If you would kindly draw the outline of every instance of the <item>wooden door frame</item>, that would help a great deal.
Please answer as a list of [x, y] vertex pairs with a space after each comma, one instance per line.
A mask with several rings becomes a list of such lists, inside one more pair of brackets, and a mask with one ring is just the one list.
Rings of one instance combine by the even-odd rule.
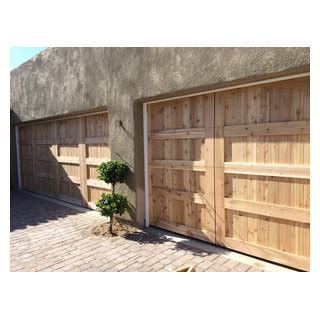
[[149, 208], [149, 172], [148, 149], [148, 105], [149, 107], [153, 104], [161, 102], [174, 100], [189, 97], [218, 92], [247, 87], [288, 80], [290, 80], [310, 76], [310, 72], [306, 72], [302, 73], [299, 73], [286, 76], [271, 78], [266, 79], [233, 86], [229, 86], [222, 88], [185, 95], [177, 96], [169, 98], [164, 99], [152, 100], [143, 103], [143, 131], [144, 165], [144, 203], [145, 213], [144, 211], [145, 226], [149, 228], [149, 215], [150, 217]]

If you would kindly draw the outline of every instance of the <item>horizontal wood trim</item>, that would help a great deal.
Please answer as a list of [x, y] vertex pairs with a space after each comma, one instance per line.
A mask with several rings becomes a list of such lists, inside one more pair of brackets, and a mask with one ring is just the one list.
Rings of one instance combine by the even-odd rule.
[[158, 139], [156, 140], [165, 139], [188, 139], [205, 138], [205, 129], [203, 128], [190, 128], [188, 129], [184, 129], [168, 130], [157, 132], [155, 132], [151, 133], [149, 137], [152, 139]]
[[101, 136], [99, 137], [86, 137], [85, 140], [85, 144], [107, 144], [108, 146], [109, 136]]
[[[58, 156], [57, 159], [59, 163], [68, 163], [79, 164], [79, 158], [77, 157], [68, 157]], [[89, 165], [99, 165], [103, 162], [105, 162], [109, 161], [109, 159], [99, 158], [86, 158], [86, 164]]]
[[58, 162], [61, 163], [66, 163], [79, 164], [79, 157], [72, 157], [58, 156], [57, 159]]
[[60, 181], [73, 183], [78, 184], [80, 184], [80, 178], [75, 176], [59, 176], [58, 179]]
[[[82, 141], [81, 140], [80, 138], [61, 138], [57, 139], [39, 139], [34, 141], [35, 144], [40, 145], [52, 145], [56, 144], [60, 145], [67, 144], [67, 145], [72, 144], [78, 144]], [[98, 137], [85, 137], [84, 139], [84, 143], [89, 144], [108, 144], [109, 137], [107, 136], [102, 136]]]
[[36, 171], [35, 176], [38, 177], [49, 179], [55, 179], [55, 176], [51, 174], [45, 173], [37, 172]]
[[[108, 114], [108, 111], [106, 110], [96, 110], [98, 111], [86, 112], [79, 112], [72, 114], [67, 115], [69, 116], [63, 115], [53, 116], [48, 118], [42, 119], [31, 120], [20, 123], [15, 126], [20, 127], [22, 127], [36, 124], [40, 124], [52, 122], [57, 121], [61, 121], [69, 119], [73, 119], [81, 117], [85, 117], [90, 116], [102, 114]], [[97, 108], [100, 109], [102, 108]]]
[[111, 159], [97, 158], [86, 158], [86, 164], [89, 165], [94, 165], [98, 166], [99, 165], [103, 162], [107, 162]]
[[254, 202], [250, 201], [240, 200], [229, 198], [225, 198], [225, 208], [227, 209], [245, 212], [252, 213], [258, 215], [276, 218], [305, 223], [310, 223], [310, 215], [309, 210], [305, 209], [295, 208], [279, 205]]
[[35, 141], [34, 139], [34, 144], [41, 145], [52, 145], [56, 144], [56, 140], [54, 139], [36, 139]]
[[201, 171], [205, 171], [205, 161], [197, 161], [177, 160], [153, 160], [149, 165], [153, 168], [162, 168], [171, 169], [184, 170]]
[[202, 230], [196, 228], [190, 227], [172, 222], [167, 221], [165, 220], [155, 219], [155, 221], [151, 224], [154, 226], [168, 230], [174, 232], [188, 236], [194, 238], [204, 241], [214, 242], [214, 231]]
[[286, 177], [297, 178], [310, 179], [310, 170], [309, 166], [301, 165], [270, 164], [258, 163], [252, 163], [230, 162], [224, 162], [224, 173], [241, 174], [249, 175], [270, 176]]
[[108, 184], [102, 181], [93, 179], [87, 179], [87, 186], [101, 188], [101, 189], [112, 190], [112, 188], [111, 184]]
[[224, 126], [224, 136], [227, 137], [250, 136], [276, 135], [285, 135], [306, 134], [310, 134], [310, 121], [290, 121], [286, 122], [263, 123], [259, 124], [244, 125]]
[[224, 245], [229, 248], [254, 256], [289, 266], [299, 269], [307, 271], [311, 270], [310, 269], [310, 258], [304, 257], [281, 251], [246, 242], [241, 240], [225, 237], [224, 241]]
[[198, 204], [203, 204], [204, 206], [205, 202], [204, 195], [200, 193], [187, 192], [183, 191], [169, 189], [157, 187], [152, 187], [152, 194], [158, 195], [162, 195], [166, 197], [172, 198], [178, 200], [188, 200]]
[[58, 138], [57, 140], [57, 144], [76, 144], [76, 145], [80, 143], [80, 138], [78, 137], [74, 138]]

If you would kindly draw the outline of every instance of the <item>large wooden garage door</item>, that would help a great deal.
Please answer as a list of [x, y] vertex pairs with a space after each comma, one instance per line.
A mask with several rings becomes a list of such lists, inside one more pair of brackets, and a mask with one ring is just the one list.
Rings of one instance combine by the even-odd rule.
[[310, 231], [309, 198], [310, 177], [309, 122], [310, 113], [309, 98], [309, 78], [298, 79], [216, 93], [215, 98], [215, 133], [216, 137], [215, 152], [215, 175], [216, 197], [217, 242], [225, 246], [244, 252], [291, 266], [305, 269], [309, 268]]
[[204, 240], [215, 241], [214, 192], [214, 165], [213, 152], [214, 142], [213, 138], [214, 132], [213, 94], [182, 99], [150, 105], [148, 115], [149, 161], [150, 183], [149, 189], [150, 219], [151, 224]]
[[21, 188], [80, 205], [90, 207], [94, 207], [94, 203], [103, 191], [110, 190], [110, 186], [98, 180], [96, 170], [97, 166], [102, 162], [110, 159], [108, 128], [108, 121], [107, 112], [37, 123], [29, 125], [23, 125], [19, 127], [19, 144]]
[[309, 270], [310, 229], [309, 200], [309, 138], [309, 77], [254, 86], [148, 105], [148, 124], [149, 188], [150, 224], [185, 234], [256, 256], [305, 270]]

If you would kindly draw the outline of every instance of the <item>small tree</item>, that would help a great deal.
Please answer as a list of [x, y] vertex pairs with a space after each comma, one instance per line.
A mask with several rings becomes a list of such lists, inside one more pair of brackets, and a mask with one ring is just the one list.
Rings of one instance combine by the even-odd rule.
[[106, 162], [100, 164], [97, 170], [98, 174], [98, 178], [106, 183], [110, 183], [112, 187], [112, 194], [103, 193], [100, 198], [96, 203], [97, 211], [99, 211], [102, 215], [110, 218], [109, 233], [112, 234], [113, 218], [115, 213], [116, 214], [122, 215], [125, 211], [128, 202], [127, 197], [121, 194], [115, 192], [115, 187], [116, 183], [123, 183], [125, 180], [129, 172], [129, 168], [123, 161], [115, 160]]

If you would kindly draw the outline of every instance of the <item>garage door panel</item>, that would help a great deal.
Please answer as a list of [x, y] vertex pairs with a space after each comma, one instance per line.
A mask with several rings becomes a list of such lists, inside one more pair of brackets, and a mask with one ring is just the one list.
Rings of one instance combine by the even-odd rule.
[[59, 156], [68, 157], [79, 157], [79, 153], [78, 144], [63, 144], [58, 146], [58, 154]]
[[55, 169], [52, 165], [52, 162], [47, 160], [43, 160], [41, 159], [36, 162], [37, 173], [39, 174], [46, 175], [53, 177], [54, 177], [55, 173]]
[[213, 206], [212, 202], [214, 198], [213, 187], [213, 120], [208, 121], [207, 129], [205, 125], [205, 112], [212, 115], [213, 103], [212, 94], [198, 97], [185, 98], [153, 105], [149, 107], [149, 145], [150, 199], [152, 210], [150, 220], [152, 224], [160, 226], [167, 226], [170, 230], [209, 240], [206, 231], [214, 232], [214, 216], [211, 212]]
[[88, 201], [93, 203], [97, 201], [100, 197], [102, 193], [108, 192], [112, 191], [110, 189], [94, 187], [92, 186], [88, 186]]
[[65, 201], [86, 206], [94, 207], [94, 203], [102, 193], [93, 191], [89, 188], [98, 188], [98, 190], [110, 191], [110, 187], [97, 179], [96, 171], [97, 167], [102, 161], [107, 161], [110, 157], [110, 151], [108, 145], [108, 121], [107, 112], [94, 115], [86, 115], [78, 117], [44, 122], [19, 127], [20, 157], [22, 187], [39, 193], [52, 196]]
[[78, 138], [80, 133], [79, 130], [79, 123], [78, 118], [68, 118], [70, 119], [61, 120], [57, 120], [57, 136], [60, 138]]
[[50, 139], [54, 139], [55, 137], [55, 123], [53, 122], [47, 122], [49, 123], [45, 123], [34, 125], [34, 137], [32, 137], [36, 140], [41, 140], [39, 141]]
[[45, 177], [37, 176], [36, 181], [37, 188], [36, 191], [41, 194], [53, 197], [56, 195], [56, 183], [54, 179]]
[[98, 158], [105, 159], [110, 158], [110, 150], [107, 144], [97, 143], [95, 144], [86, 144], [86, 157], [89, 158]]
[[102, 114], [104, 115], [96, 115], [86, 116], [86, 121], [85, 126], [86, 128], [85, 133], [86, 137], [104, 137], [108, 136], [109, 132], [108, 122], [108, 118], [107, 114]]
[[309, 266], [310, 218], [309, 210], [310, 202], [310, 125], [309, 120], [310, 108], [309, 77], [298, 79], [252, 86], [152, 104], [148, 105], [148, 142], [150, 210], [150, 218], [151, 224], [267, 259], [308, 270]]
[[223, 245], [268, 259], [305, 269], [309, 268], [309, 202], [309, 139], [309, 82], [307, 78], [303, 80], [294, 80], [284, 83], [276, 83], [216, 93], [215, 105], [216, 121], [215, 125], [221, 129], [216, 130], [216, 166], [215, 171], [216, 187], [224, 185], [224, 205], [221, 206], [221, 194], [216, 193], [217, 216], [221, 222], [217, 240]]
[[71, 180], [60, 180], [59, 183], [59, 194], [62, 196], [72, 199], [82, 200], [82, 196], [80, 186], [79, 184], [75, 182], [70, 179]]

